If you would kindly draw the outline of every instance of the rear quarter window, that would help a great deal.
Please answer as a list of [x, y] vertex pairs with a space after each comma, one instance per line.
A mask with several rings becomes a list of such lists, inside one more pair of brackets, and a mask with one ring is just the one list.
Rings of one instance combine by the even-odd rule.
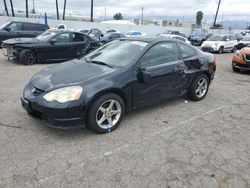
[[182, 58], [184, 59], [194, 56], [196, 54], [196, 50], [189, 46], [181, 43], [179, 43], [181, 54]]

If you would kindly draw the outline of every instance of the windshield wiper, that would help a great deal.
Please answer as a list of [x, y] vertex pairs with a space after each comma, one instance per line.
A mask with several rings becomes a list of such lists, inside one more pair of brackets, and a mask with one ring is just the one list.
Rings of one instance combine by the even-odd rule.
[[107, 67], [113, 68], [114, 68], [114, 67], [104, 62], [95, 60], [86, 60], [85, 58], [86, 62], [91, 63], [102, 65], [109, 66]]

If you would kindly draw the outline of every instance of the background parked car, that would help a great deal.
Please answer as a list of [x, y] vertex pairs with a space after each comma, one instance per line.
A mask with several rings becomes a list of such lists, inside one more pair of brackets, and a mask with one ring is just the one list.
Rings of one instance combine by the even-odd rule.
[[126, 36], [129, 37], [143, 36], [147, 35], [146, 34], [146, 33], [138, 31], [131, 31], [127, 33]]
[[215, 52], [222, 53], [226, 51], [230, 51], [235, 52], [236, 50], [237, 43], [238, 43], [234, 35], [214, 35], [212, 36], [202, 43], [201, 49], [204, 51], [211, 52]]
[[169, 38], [176, 39], [187, 43], [190, 44], [190, 40], [189, 42], [188, 39], [179, 35], [165, 34], [161, 34], [157, 35], [160, 37], [164, 37]]
[[243, 39], [243, 36], [241, 34], [237, 33], [236, 35], [235, 33], [236, 40], [239, 41]]
[[120, 33], [118, 30], [114, 29], [107, 29], [106, 32], [106, 34], [115, 33]]
[[93, 28], [89, 30], [88, 35], [91, 35], [89, 36], [94, 37], [99, 38], [104, 36], [101, 30], [97, 28]]
[[78, 31], [85, 34], [87, 34], [91, 31], [88, 29], [82, 29]]
[[0, 27], [0, 43], [1, 45], [2, 41], [7, 40], [5, 39], [24, 37], [35, 37], [39, 35], [48, 29], [49, 27], [44, 24], [35, 23], [25, 22], [13, 21], [11, 22], [7, 22], [1, 26]]
[[35, 38], [20, 38], [10, 39], [3, 41], [3, 46], [4, 54], [8, 56], [8, 58], [16, 61], [26, 65], [30, 65], [37, 62], [60, 61], [64, 61], [72, 59], [79, 57], [100, 46], [101, 44], [99, 41], [94, 39], [87, 35], [82, 33], [62, 30], [48, 30], [48, 31]]
[[166, 30], [161, 33], [156, 36], [158, 36], [162, 34], [176, 35], [182, 36], [182, 37], [186, 38], [186, 35], [178, 31], [174, 30]]
[[240, 50], [241, 51], [236, 51], [236, 52], [233, 57], [232, 64], [232, 68], [234, 72], [239, 72], [237, 71], [245, 70], [250, 71], [250, 47], [247, 47]]
[[250, 35], [247, 35], [245, 36], [238, 42], [237, 47], [238, 50], [242, 49], [242, 48], [250, 45]]
[[121, 38], [125, 38], [126, 36], [124, 34], [118, 33], [112, 33], [108, 34], [101, 38], [101, 43], [104, 44], [105, 44], [114, 40]]

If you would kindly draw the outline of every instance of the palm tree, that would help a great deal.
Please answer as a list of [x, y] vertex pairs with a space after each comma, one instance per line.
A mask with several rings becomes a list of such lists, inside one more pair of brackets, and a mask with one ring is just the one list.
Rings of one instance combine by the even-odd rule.
[[56, 6], [57, 16], [57, 20], [59, 20], [59, 15], [58, 4], [58, 0], [56, 0]]
[[12, 12], [12, 16], [15, 17], [14, 11], [13, 4], [12, 0], [10, 0], [10, 3]]
[[6, 2], [6, 0], [4, 0], [5, 11], [7, 16], [9, 16], [8, 10]]
[[26, 16], [28, 19], [28, 0], [26, 0]]
[[91, 0], [91, 22], [93, 22], [93, 0]]
[[64, 4], [63, 15], [63, 20], [65, 20], [65, 14], [66, 4], [66, 0], [64, 0]]

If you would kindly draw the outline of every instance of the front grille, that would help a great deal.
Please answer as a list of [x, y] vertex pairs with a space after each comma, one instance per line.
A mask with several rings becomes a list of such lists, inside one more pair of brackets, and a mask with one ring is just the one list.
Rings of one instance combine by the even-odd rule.
[[42, 90], [34, 87], [32, 85], [33, 89], [32, 87], [32, 93], [34, 96], [38, 96], [45, 92], [45, 91]]
[[213, 48], [211, 47], [202, 47], [202, 50], [205, 51], [213, 51]]

